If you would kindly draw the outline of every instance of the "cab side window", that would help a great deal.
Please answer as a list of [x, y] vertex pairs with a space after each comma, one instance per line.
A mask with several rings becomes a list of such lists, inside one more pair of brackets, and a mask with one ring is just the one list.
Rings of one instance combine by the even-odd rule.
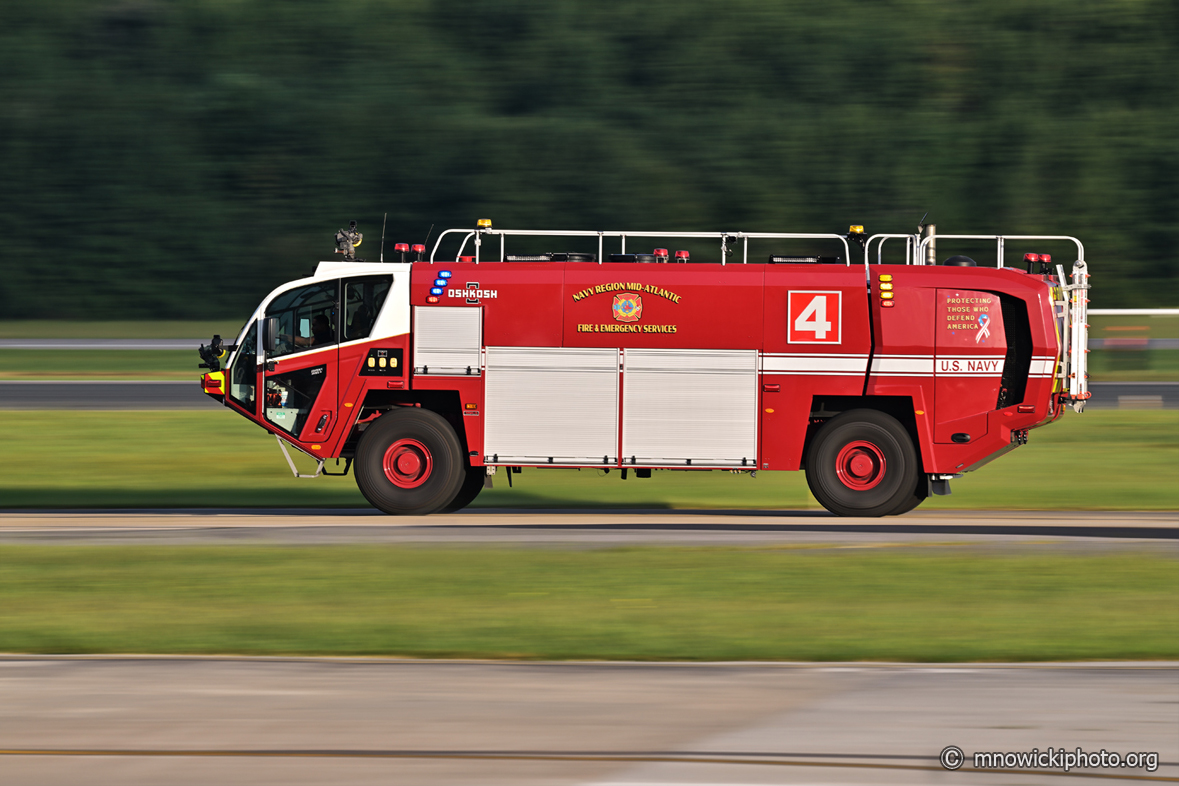
[[367, 338], [386, 299], [392, 283], [392, 276], [382, 275], [346, 279], [344, 283], [344, 301], [343, 318], [344, 340], [349, 341]]
[[297, 288], [284, 293], [275, 298], [267, 308], [266, 317], [275, 319], [273, 330], [275, 341], [273, 349], [267, 348], [266, 358], [274, 358], [338, 343], [336, 326], [338, 282], [331, 280]]

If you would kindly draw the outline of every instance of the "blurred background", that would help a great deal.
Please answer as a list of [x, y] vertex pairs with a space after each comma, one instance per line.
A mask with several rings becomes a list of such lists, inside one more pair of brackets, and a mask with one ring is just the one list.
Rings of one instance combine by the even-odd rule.
[[499, 227], [843, 232], [853, 222], [872, 232], [913, 232], [925, 212], [942, 233], [1063, 233], [1083, 239], [1094, 275], [1094, 308], [1175, 305], [1179, 208], [1179, 2], [1059, 0], [767, 2], [763, 0], [624, 2], [404, 0], [400, 2], [278, 2], [14, 0], [0, 6], [0, 229], [0, 319], [227, 319], [235, 325], [275, 284], [305, 273], [331, 252], [334, 231], [355, 218], [373, 248], [387, 211], [389, 242], [423, 242], [428, 232], [492, 217]]
[[[0, 5], [0, 406], [7, 460], [0, 482], [0, 654], [0, 698], [5, 773], [16, 783], [464, 783], [903, 782], [952, 743], [969, 752], [1076, 746], [1162, 753], [1157, 779], [1176, 780], [1177, 536], [1179, 443], [1179, 0], [544, 0], [4, 0]], [[232, 335], [269, 291], [332, 256], [334, 232], [355, 219], [366, 236], [359, 255], [375, 259], [385, 213], [390, 246], [491, 217], [497, 228], [817, 232], [914, 232], [925, 213], [943, 234], [1070, 234], [1085, 242], [1096, 309], [1170, 309], [1169, 314], [1107, 313], [1092, 320], [1094, 412], [1071, 414], [887, 531], [839, 532], [822, 517], [801, 473], [659, 473], [645, 481], [534, 469], [481, 494], [472, 527], [383, 528], [349, 478], [294, 479], [271, 438], [199, 392], [195, 336]], [[899, 661], [903, 666], [665, 665], [643, 661]], [[288, 661], [284, 655], [493, 659], [496, 663]], [[1008, 255], [1049, 251], [1068, 267], [1064, 248], [1008, 248]], [[540, 660], [593, 659], [593, 664], [527, 665]], [[125, 653], [186, 655], [159, 662]], [[603, 508], [631, 510], [620, 525]]]

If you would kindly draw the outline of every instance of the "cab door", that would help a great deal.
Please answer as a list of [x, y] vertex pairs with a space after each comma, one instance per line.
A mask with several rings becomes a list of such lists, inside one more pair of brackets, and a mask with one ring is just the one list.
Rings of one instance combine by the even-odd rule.
[[262, 329], [265, 358], [261, 395], [261, 415], [265, 424], [283, 432], [299, 443], [318, 443], [328, 440], [336, 426], [337, 408], [338, 337], [340, 333], [338, 297], [339, 281], [331, 280], [297, 287], [277, 295], [267, 307]]

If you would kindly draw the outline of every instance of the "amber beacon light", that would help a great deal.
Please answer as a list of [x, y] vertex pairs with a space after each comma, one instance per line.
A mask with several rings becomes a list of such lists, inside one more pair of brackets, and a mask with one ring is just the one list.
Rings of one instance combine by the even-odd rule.
[[878, 293], [881, 301], [880, 303], [881, 307], [890, 308], [895, 306], [893, 276], [890, 274], [881, 274], [879, 277]]

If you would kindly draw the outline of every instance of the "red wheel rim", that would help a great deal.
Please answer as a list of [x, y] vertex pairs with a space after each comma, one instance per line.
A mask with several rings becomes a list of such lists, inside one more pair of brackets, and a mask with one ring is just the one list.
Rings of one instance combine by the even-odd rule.
[[386, 450], [382, 464], [386, 476], [390, 482], [401, 488], [415, 488], [424, 483], [430, 476], [433, 466], [432, 457], [428, 448], [418, 440], [410, 439], [401, 439], [396, 441]]
[[886, 470], [886, 460], [880, 449], [871, 442], [858, 440], [845, 445], [836, 457], [836, 471], [841, 482], [849, 488], [859, 491], [872, 489], [883, 480]]

